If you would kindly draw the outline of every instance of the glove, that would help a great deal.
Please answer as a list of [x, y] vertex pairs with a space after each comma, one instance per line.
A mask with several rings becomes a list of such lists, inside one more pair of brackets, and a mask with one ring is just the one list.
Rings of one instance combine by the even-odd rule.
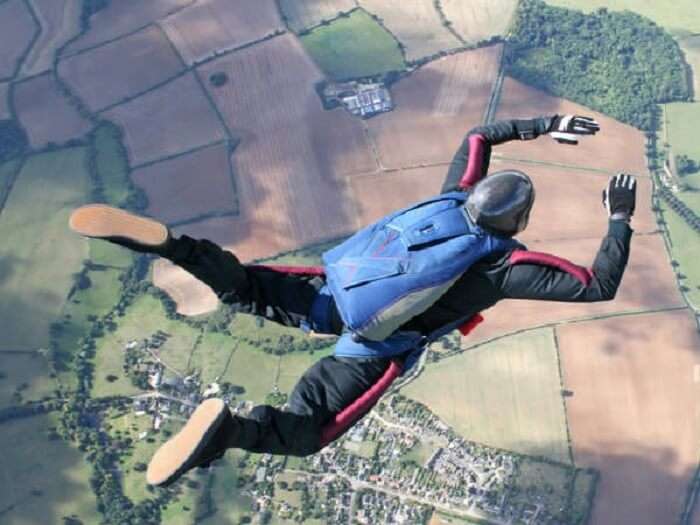
[[610, 219], [615, 220], [622, 220], [629, 221], [635, 211], [636, 197], [636, 180], [634, 176], [621, 173], [611, 177], [607, 187], [603, 192], [603, 205], [607, 208]]
[[574, 145], [578, 144], [577, 135], [595, 135], [600, 129], [599, 124], [593, 119], [585, 116], [569, 115], [560, 116], [558, 114], [553, 120], [552, 126], [549, 135], [558, 142], [564, 144]]

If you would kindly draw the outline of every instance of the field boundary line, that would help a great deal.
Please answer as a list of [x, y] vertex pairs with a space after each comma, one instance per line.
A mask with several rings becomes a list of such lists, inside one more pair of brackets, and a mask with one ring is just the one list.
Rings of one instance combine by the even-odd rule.
[[105, 41], [71, 52], [65, 53], [64, 49], [84, 36], [90, 31], [89, 27], [74, 38], [67, 42], [61, 49], [56, 51], [55, 57], [56, 61], [66, 58], [85, 53], [90, 51], [136, 34], [150, 25], [155, 24], [176, 14], [181, 11], [190, 7], [195, 4], [198, 0], [191, 0], [188, 4], [178, 7], [167, 13], [163, 16], [154, 20], [149, 23]]
[[446, 354], [438, 360], [446, 359], [465, 351], [475, 349], [495, 341], [509, 337], [526, 333], [530, 331], [546, 328], [551, 328], [566, 325], [576, 324], [593, 321], [633, 316], [650, 315], [661, 313], [689, 310], [688, 306], [678, 306], [655, 309], [628, 311], [597, 315], [545, 323], [524, 328], [500, 334], [471, 345], [460, 347], [460, 350]]
[[505, 65], [506, 49], [507, 43], [502, 45], [499, 61], [499, 67], [490, 95], [484, 114], [482, 121], [483, 125], [491, 124], [494, 120], [500, 101], [505, 73]]
[[[517, 158], [504, 155], [495, 152], [492, 156], [493, 159], [516, 162], [525, 164], [549, 166], [567, 169], [574, 171], [584, 171], [591, 172], [591, 174], [614, 175], [618, 173], [617, 171], [613, 171], [583, 166], [577, 166], [553, 162], [543, 161], [528, 159]], [[651, 178], [651, 174], [634, 174], [637, 177]]]
[[[564, 372], [562, 364], [561, 354], [557, 330], [557, 326], [553, 326], [551, 330], [556, 357], [559, 376], [560, 388], [560, 396], [564, 414], [568, 454], [570, 463], [575, 467], [571, 433], [570, 431], [568, 414], [566, 400], [563, 393], [566, 390], [564, 380]], [[569, 495], [568, 507], [570, 507], [573, 496], [572, 490]]]
[[16, 59], [12, 73], [9, 77], [0, 78], [0, 82], [11, 82], [17, 78], [21, 71], [22, 65], [39, 39], [43, 31], [43, 27], [40, 22], [40, 21], [33, 8], [27, 0], [20, 0], [30, 14], [34, 24], [34, 28], [32, 36], [25, 49]]
[[[4, 194], [0, 200], [0, 218], [4, 210], [6, 204], [10, 197], [13, 188], [17, 180], [27, 161], [28, 155], [23, 155], [20, 159], [17, 166], [14, 171], [10, 175], [7, 183], [5, 186], [6, 190]], [[8, 162], [12, 162], [11, 158]]]
[[181, 152], [169, 155], [156, 159], [143, 162], [142, 163], [130, 166], [132, 172], [136, 170], [149, 167], [156, 164], [191, 154], [208, 148], [227, 143], [227, 139], [220, 139], [209, 143], [194, 147]]

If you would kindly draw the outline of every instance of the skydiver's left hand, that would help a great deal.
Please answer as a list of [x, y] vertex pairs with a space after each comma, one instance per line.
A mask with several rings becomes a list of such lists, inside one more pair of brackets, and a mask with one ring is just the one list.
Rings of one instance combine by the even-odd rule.
[[557, 115], [554, 119], [549, 134], [558, 142], [564, 144], [574, 145], [578, 144], [578, 135], [594, 135], [600, 130], [600, 126], [594, 119], [585, 116], [571, 115]]

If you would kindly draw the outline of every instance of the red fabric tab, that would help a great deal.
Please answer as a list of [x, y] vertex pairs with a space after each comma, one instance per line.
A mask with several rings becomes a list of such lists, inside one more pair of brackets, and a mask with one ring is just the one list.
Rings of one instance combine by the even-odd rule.
[[592, 278], [593, 274], [591, 270], [575, 264], [565, 259], [549, 254], [538, 252], [533, 252], [525, 250], [516, 250], [512, 252], [509, 260], [510, 264], [540, 264], [557, 268], [571, 275], [581, 282], [584, 286], [588, 286]]
[[463, 336], [465, 336], [472, 332], [478, 325], [484, 321], [484, 317], [480, 314], [477, 313], [460, 326], [458, 329]]
[[322, 266], [296, 266], [274, 265], [247, 265], [248, 268], [259, 269], [265, 269], [283, 273], [303, 275], [326, 275]]
[[393, 360], [383, 375], [378, 381], [356, 400], [336, 415], [333, 421], [327, 425], [322, 429], [321, 444], [324, 447], [341, 435], [346, 430], [369, 411], [373, 407], [394, 381], [402, 372], [402, 366], [396, 361]]
[[480, 180], [483, 175], [482, 171], [483, 169], [485, 150], [485, 138], [480, 134], [473, 134], [468, 137], [469, 149], [469, 154], [467, 167], [464, 174], [459, 183], [459, 188], [470, 188]]

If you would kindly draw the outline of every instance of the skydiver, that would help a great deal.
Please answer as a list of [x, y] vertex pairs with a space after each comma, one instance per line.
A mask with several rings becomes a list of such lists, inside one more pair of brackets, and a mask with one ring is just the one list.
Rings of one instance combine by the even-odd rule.
[[[329, 286], [328, 263], [324, 269], [275, 268], [241, 264], [235, 255], [208, 240], [173, 235], [166, 226], [154, 220], [103, 205], [87, 205], [72, 212], [69, 226], [84, 236], [106, 240], [139, 252], [154, 254], [170, 260], [212, 288], [220, 300], [240, 312], [256, 315], [277, 323], [315, 333], [341, 336], [334, 355], [322, 358], [303, 374], [282, 410], [266, 405], [256, 406], [247, 417], [231, 413], [221, 399], [207, 399], [198, 406], [180, 432], [159, 448], [147, 468], [147, 483], [165, 487], [196, 466], [207, 466], [230, 448], [240, 448], [251, 452], [301, 456], [313, 454], [344, 433], [367, 413], [396, 378], [410, 368], [431, 340], [461, 325], [464, 333], [478, 320], [477, 315], [504, 298], [575, 302], [605, 301], [614, 299], [628, 261], [632, 231], [629, 224], [635, 209], [636, 183], [634, 176], [622, 174], [611, 177], [602, 195], [610, 221], [591, 270], [551, 255], [531, 252], [512, 238], [526, 228], [535, 193], [530, 177], [520, 171], [506, 170], [487, 175], [492, 147], [511, 140], [531, 140], [547, 133], [561, 143], [575, 145], [580, 135], [594, 135], [600, 128], [594, 120], [569, 114], [523, 120], [507, 120], [471, 129], [452, 160], [442, 190], [442, 196], [465, 200], [460, 209], [470, 229], [481, 232], [488, 243], [480, 245], [480, 259], [467, 262], [467, 269], [438, 292], [390, 335], [349, 333], [344, 313]], [[362, 286], [364, 278], [354, 273], [352, 286]], [[436, 229], [432, 223], [418, 233], [432, 235]], [[412, 314], [404, 308], [398, 318]]]

